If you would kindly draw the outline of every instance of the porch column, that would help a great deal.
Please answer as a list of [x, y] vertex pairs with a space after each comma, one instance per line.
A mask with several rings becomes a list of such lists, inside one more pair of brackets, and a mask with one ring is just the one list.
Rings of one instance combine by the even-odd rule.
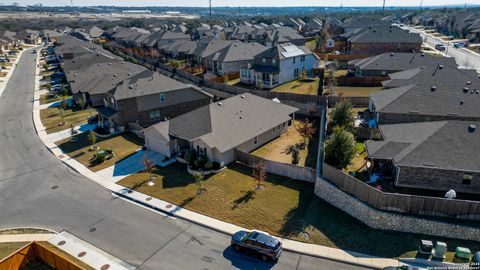
[[274, 86], [272, 84], [272, 73], [269, 74], [270, 86]]

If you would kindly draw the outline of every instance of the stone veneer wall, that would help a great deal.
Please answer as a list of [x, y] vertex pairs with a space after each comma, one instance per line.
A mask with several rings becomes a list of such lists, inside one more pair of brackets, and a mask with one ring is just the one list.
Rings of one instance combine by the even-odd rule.
[[317, 177], [315, 185], [315, 194], [320, 198], [372, 228], [376, 229], [396, 231], [408, 233], [412, 233], [467, 240], [480, 241], [480, 228], [473, 227], [435, 220], [427, 219], [378, 210], [368, 205], [354, 197], [346, 193], [336, 186], [323, 178]]

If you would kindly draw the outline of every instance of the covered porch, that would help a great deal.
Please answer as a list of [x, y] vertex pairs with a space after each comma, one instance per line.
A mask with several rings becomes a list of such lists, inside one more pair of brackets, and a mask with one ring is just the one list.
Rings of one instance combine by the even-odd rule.
[[96, 109], [98, 113], [98, 122], [97, 126], [103, 129], [109, 133], [112, 134], [124, 131], [124, 127], [118, 125], [118, 112], [116, 109], [109, 107], [101, 107]]

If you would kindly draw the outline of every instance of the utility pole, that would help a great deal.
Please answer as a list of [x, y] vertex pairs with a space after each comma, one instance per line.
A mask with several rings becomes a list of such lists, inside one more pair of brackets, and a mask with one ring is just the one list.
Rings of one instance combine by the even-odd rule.
[[71, 7], [74, 7], [73, 2], [73, 0], [71, 0]]
[[212, 9], [211, 0], [209, 0], [209, 11], [210, 23], [212, 23]]
[[385, 4], [386, 0], [383, 0], [383, 4], [382, 11], [383, 15], [385, 12]]
[[422, 14], [423, 2], [423, 0], [421, 0], [420, 3], [420, 16]]

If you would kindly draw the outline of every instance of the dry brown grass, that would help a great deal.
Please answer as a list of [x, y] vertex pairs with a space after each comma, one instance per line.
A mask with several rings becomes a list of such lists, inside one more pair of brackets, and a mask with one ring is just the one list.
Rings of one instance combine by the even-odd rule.
[[93, 171], [98, 171], [114, 165], [118, 161], [132, 154], [144, 145], [144, 141], [132, 133], [128, 132], [125, 133], [106, 138], [102, 138], [98, 137], [95, 146], [99, 146], [99, 150], [106, 149], [111, 149], [115, 153], [115, 157], [101, 163], [91, 162], [94, 156], [97, 151], [90, 151], [91, 146], [87, 138], [89, 133], [83, 133], [76, 136], [79, 140], [72, 142], [68, 139], [66, 139], [56, 142], [60, 149], [68, 155], [87, 167]]
[[61, 121], [61, 113], [59, 108], [47, 108], [40, 111], [40, 117], [43, 124], [45, 128], [47, 134], [53, 133], [64, 130], [69, 129], [70, 125], [77, 126], [83, 124], [87, 122], [87, 118], [96, 114], [96, 109], [77, 110], [73, 110], [69, 109], [63, 111], [64, 119], [64, 125], [59, 125]]
[[[280, 136], [252, 152], [252, 154], [269, 160], [285, 163], [291, 164], [292, 159], [291, 155], [287, 151], [289, 146], [303, 144], [303, 139], [296, 129], [296, 127], [301, 123], [297, 120], [295, 120], [285, 133]], [[301, 149], [300, 153], [300, 157], [299, 166], [306, 166], [314, 168], [316, 167], [316, 157], [318, 150], [318, 136], [314, 135], [314, 137], [307, 143], [307, 147]]]
[[319, 83], [319, 78], [317, 77], [315, 78], [310, 80], [300, 81], [302, 80], [297, 80], [282, 84], [272, 89], [271, 91], [276, 92], [282, 92], [300, 94], [317, 95], [318, 91]]

